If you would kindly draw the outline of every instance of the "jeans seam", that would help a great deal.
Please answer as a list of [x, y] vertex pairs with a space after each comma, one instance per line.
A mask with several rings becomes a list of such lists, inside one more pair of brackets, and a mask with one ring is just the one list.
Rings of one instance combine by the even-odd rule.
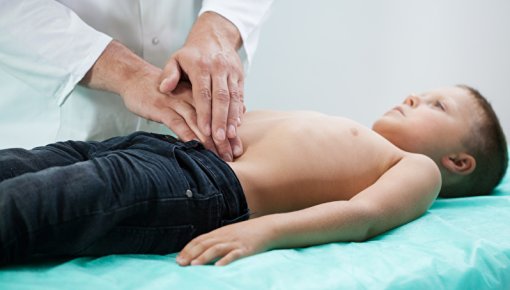
[[[82, 219], [101, 214], [110, 215], [108, 214], [113, 214], [116, 212], [123, 211], [138, 205], [155, 201], [160, 201], [158, 202], [173, 200], [173, 201], [182, 200], [187, 200], [190, 198], [184, 197], [172, 198], [154, 199], [137, 202], [127, 206], [116, 208], [112, 210], [108, 211], [95, 211], [91, 213], [70, 219], [60, 222], [46, 225], [35, 230], [28, 231], [26, 232], [27, 236], [40, 232], [49, 227], [57, 226], [58, 225], [62, 225]], [[19, 239], [16, 237], [4, 243], [8, 246], [13, 243]], [[197, 200], [204, 200], [215, 197], [217, 196], [215, 195], [204, 198], [194, 198]]]
[[[159, 230], [162, 232], [167, 231], [170, 229], [178, 229], [182, 231], [189, 228], [190, 232], [189, 236], [192, 237], [197, 228], [192, 224], [188, 224], [184, 225], [169, 226], [163, 227], [137, 227], [144, 230], [142, 231], [151, 230], [158, 230], [161, 228], [165, 228], [165, 230]], [[89, 249], [95, 245], [99, 240], [95, 240], [78, 250], [74, 251], [74, 254], [70, 254], [73, 255], [80, 255], [80, 253], [85, 251]], [[115, 228], [118, 230], [122, 230], [120, 231], [125, 232], [133, 233], [136, 231], [134, 230], [130, 230], [136, 228], [135, 226], [120, 226]]]
[[183, 169], [179, 163], [175, 154], [176, 147], [173, 147], [172, 150], [172, 155], [170, 159], [170, 161], [175, 163], [176, 166], [175, 167], [179, 172], [182, 177], [181, 179], [184, 182], [187, 189], [191, 190], [191, 186], [189, 181], [187, 180], [186, 175], [183, 170]]

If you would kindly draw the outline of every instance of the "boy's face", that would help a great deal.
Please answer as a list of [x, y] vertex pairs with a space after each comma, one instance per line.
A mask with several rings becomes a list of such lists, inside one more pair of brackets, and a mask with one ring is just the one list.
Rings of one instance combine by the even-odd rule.
[[466, 136], [478, 112], [474, 98], [467, 89], [456, 87], [447, 87], [434, 90], [418, 95], [412, 95], [405, 99], [403, 103], [386, 113], [374, 123], [373, 130], [380, 134], [397, 146], [406, 151], [425, 154], [437, 161], [443, 156], [450, 153], [464, 150], [462, 143], [463, 137]]

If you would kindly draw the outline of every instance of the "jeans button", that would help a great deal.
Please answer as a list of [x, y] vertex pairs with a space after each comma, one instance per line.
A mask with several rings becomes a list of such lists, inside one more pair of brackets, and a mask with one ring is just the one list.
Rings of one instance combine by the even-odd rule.
[[193, 195], [192, 191], [189, 189], [187, 191], [186, 189], [185, 195], [189, 198], [191, 198]]

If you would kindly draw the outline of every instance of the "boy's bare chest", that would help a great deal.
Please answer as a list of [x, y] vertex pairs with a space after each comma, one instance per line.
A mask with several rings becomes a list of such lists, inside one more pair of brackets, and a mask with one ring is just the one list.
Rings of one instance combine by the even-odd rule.
[[247, 144], [245, 159], [257, 169], [251, 171], [251, 178], [257, 195], [261, 196], [269, 202], [279, 204], [283, 207], [293, 205], [289, 210], [333, 200], [349, 199], [354, 195], [372, 184], [393, 164], [399, 150], [390, 143], [368, 128], [346, 119], [316, 119], [314, 123], [299, 121], [283, 124], [278, 127], [268, 127], [264, 134], [257, 137], [256, 142]]
[[[321, 133], [311, 133], [307, 136], [284, 136], [279, 152], [274, 154], [274, 158], [280, 161], [274, 164], [276, 171], [288, 172], [282, 175], [289, 184], [299, 184], [300, 191], [326, 193], [332, 196], [341, 194], [343, 199], [347, 199], [372, 184], [394, 164], [396, 150], [392, 145], [371, 131], [359, 126], [352, 126], [333, 132], [328, 132], [329, 128], [325, 128]], [[298, 188], [292, 189], [295, 193]]]

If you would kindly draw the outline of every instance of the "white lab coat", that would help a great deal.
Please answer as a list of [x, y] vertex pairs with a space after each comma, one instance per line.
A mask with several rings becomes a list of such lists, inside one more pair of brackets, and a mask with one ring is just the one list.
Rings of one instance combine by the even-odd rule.
[[237, 26], [243, 40], [242, 55], [245, 61], [245, 69], [249, 65], [257, 44], [260, 26], [263, 20], [267, 16], [272, 0], [237, 0], [233, 1], [217, 0], [192, 1], [188, 0], [89, 0], [85, 1], [69, 0], [0, 0], [0, 148], [17, 147], [29, 148], [61, 140], [99, 140], [118, 135], [124, 135], [137, 130], [161, 132], [170, 132], [161, 125], [139, 118], [126, 109], [120, 96], [86, 88], [77, 84], [96, 60], [113, 37], [151, 63], [162, 68], [172, 53], [182, 46], [197, 15], [206, 11], [214, 11], [224, 16]]

